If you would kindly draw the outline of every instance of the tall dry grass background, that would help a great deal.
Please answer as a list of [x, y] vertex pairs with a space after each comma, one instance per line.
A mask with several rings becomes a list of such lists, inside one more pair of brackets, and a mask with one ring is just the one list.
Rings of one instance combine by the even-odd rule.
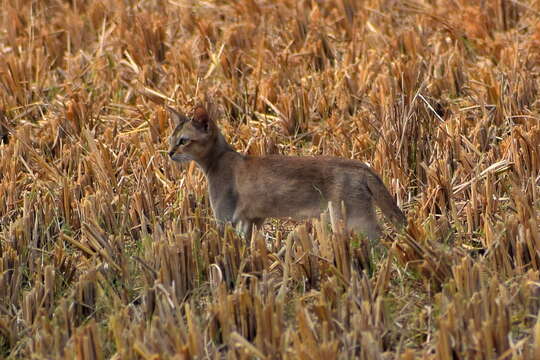
[[[540, 4], [539, 0], [323, 1], [224, 1], [2, 0], [0, 8], [0, 224], [0, 358], [156, 359], [160, 358], [295, 359], [540, 359], [540, 237], [539, 233], [540, 175]], [[368, 161], [382, 176], [410, 220], [406, 234], [397, 234], [388, 227], [382, 248], [369, 249], [363, 239], [333, 233], [317, 222], [293, 224], [273, 221], [247, 246], [231, 229], [221, 238], [212, 219], [203, 175], [194, 165], [180, 166], [171, 162], [164, 151], [170, 130], [165, 110], [155, 102], [174, 102], [187, 111], [193, 103], [211, 101], [220, 115], [219, 124], [236, 149], [251, 154], [326, 154]]]

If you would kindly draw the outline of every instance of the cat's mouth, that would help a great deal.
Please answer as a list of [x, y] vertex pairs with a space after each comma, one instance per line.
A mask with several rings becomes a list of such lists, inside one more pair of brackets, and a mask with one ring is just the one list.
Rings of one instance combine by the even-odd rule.
[[192, 160], [190, 156], [186, 154], [181, 154], [175, 153], [171, 155], [170, 156], [170, 157], [173, 161], [183, 163], [183, 162], [187, 162]]

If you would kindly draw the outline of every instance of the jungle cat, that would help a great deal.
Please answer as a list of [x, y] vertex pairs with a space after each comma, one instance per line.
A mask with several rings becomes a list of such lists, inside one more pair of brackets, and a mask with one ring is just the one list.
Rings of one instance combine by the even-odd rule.
[[[381, 232], [374, 209], [375, 203], [397, 227], [405, 226], [406, 219], [380, 178], [370, 167], [363, 163], [353, 160], [327, 156], [299, 157], [272, 155], [259, 157], [244, 155], [237, 152], [228, 144], [215, 122], [203, 106], [196, 106], [189, 117], [169, 106], [170, 119], [174, 130], [170, 136], [168, 153], [172, 160], [179, 162], [194, 161], [203, 171], [207, 179], [211, 206], [215, 217], [220, 224], [231, 223], [250, 241], [253, 225], [260, 227], [266, 218], [280, 218], [289, 217], [295, 219], [319, 217], [322, 211], [329, 210], [331, 225], [334, 230], [341, 220], [347, 229], [362, 233], [372, 241], [380, 238]], [[345, 212], [340, 204], [344, 204]]]

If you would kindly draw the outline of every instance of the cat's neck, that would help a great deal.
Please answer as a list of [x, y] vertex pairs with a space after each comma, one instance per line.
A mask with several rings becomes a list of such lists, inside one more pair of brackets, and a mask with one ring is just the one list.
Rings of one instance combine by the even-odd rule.
[[194, 160], [197, 164], [203, 171], [207, 177], [211, 175], [214, 171], [218, 171], [220, 165], [223, 161], [223, 156], [226, 154], [236, 154], [240, 156], [227, 142], [222, 134], [218, 132], [216, 137], [213, 139], [214, 143], [205, 156], [201, 158]]

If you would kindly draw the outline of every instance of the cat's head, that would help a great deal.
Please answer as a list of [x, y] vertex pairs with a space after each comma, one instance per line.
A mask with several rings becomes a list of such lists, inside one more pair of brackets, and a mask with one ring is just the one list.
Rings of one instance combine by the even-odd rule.
[[191, 115], [187, 116], [171, 107], [167, 107], [173, 129], [173, 131], [169, 138], [169, 148], [168, 153], [172, 160], [180, 162], [202, 159], [208, 155], [209, 151], [213, 145], [217, 129], [214, 123], [203, 106], [196, 106]]

